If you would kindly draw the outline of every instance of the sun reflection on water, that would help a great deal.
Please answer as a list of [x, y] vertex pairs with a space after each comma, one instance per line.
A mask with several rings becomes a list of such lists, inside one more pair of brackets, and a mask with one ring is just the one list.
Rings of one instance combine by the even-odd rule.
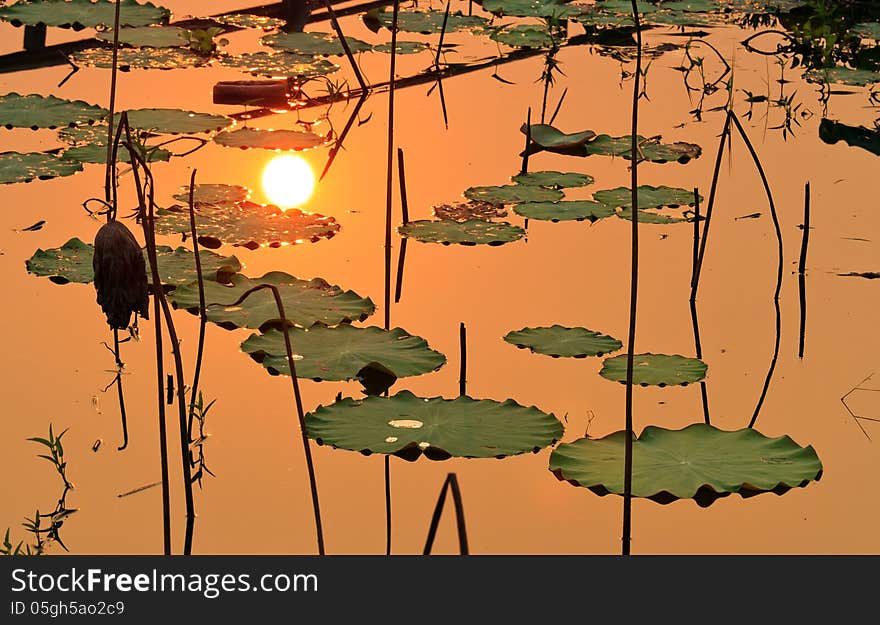
[[262, 176], [262, 183], [264, 192], [269, 201], [283, 209], [301, 206], [310, 198], [314, 190], [315, 182], [315, 176], [308, 162], [302, 156], [285, 154], [276, 157], [267, 163]]

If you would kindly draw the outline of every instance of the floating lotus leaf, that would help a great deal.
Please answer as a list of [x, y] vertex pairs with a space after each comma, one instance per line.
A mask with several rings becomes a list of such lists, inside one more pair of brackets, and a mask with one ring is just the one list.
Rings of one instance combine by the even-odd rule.
[[502, 29], [493, 31], [490, 35], [490, 38], [511, 47], [526, 48], [539, 48], [550, 47], [554, 45], [554, 40], [548, 32], [534, 25], [520, 24]]
[[231, 118], [221, 115], [195, 112], [179, 109], [153, 108], [127, 110], [129, 126], [140, 130], [163, 134], [190, 134], [217, 131], [229, 126], [234, 123]]
[[104, 108], [81, 101], [72, 101], [51, 96], [43, 96], [35, 94], [22, 95], [13, 92], [0, 96], [0, 125], [10, 128], [51, 128], [91, 124], [107, 115], [108, 111]]
[[[682, 142], [678, 142], [671, 144], [661, 144], [656, 141], [652, 141], [638, 135], [640, 157], [651, 162], [663, 163], [673, 161], [684, 163], [701, 155], [701, 149], [698, 145]], [[619, 156], [631, 160], [631, 136], [627, 135], [619, 137], [612, 137], [604, 134], [598, 136], [592, 141], [585, 145], [585, 155], [598, 154], [602, 155]]]
[[238, 69], [256, 76], [290, 76], [304, 78], [312, 78], [331, 74], [339, 70], [339, 65], [333, 63], [326, 59], [316, 59], [310, 55], [287, 52], [278, 52], [272, 53], [262, 51], [253, 53], [245, 53], [237, 56], [229, 55], [220, 55], [219, 60], [221, 65]]
[[564, 193], [556, 189], [551, 189], [539, 186], [514, 184], [516, 185], [488, 186], [471, 187], [464, 191], [464, 196], [470, 200], [500, 205], [506, 205], [524, 202], [555, 201], [564, 198]]
[[[276, 206], [246, 202], [200, 205], [195, 208], [195, 216], [200, 243], [206, 247], [214, 249], [225, 243], [250, 249], [261, 247], [277, 247], [309, 241], [315, 242], [323, 238], [331, 238], [338, 232], [340, 227], [333, 217], [291, 209], [284, 211]], [[159, 234], [187, 234], [191, 231], [188, 207], [175, 206], [157, 211], [155, 226]]]
[[[346, 291], [319, 278], [303, 280], [282, 272], [270, 272], [259, 278], [252, 278], [239, 274], [232, 276], [228, 283], [205, 283], [204, 288], [207, 316], [209, 320], [227, 329], [244, 328], [256, 329], [281, 323], [273, 294], [268, 290], [259, 291], [251, 295], [243, 302], [234, 306], [228, 306], [248, 290], [261, 284], [272, 284], [278, 288], [288, 322], [301, 327], [309, 327], [318, 324], [333, 326], [342, 323], [365, 319], [375, 311], [375, 306], [369, 298], [362, 298], [353, 291]], [[193, 282], [177, 288], [170, 296], [173, 306], [198, 314], [200, 304], [198, 282]]]
[[[694, 192], [685, 189], [662, 186], [656, 187], [645, 185], [640, 185], [637, 191], [639, 209], [669, 207], [675, 207], [683, 205], [694, 206]], [[598, 201], [612, 208], [632, 208], [632, 198], [631, 189], [627, 187], [619, 187], [613, 189], [596, 191], [592, 196]]]
[[[47, 277], [56, 284], [76, 283], [91, 283], [94, 278], [92, 261], [95, 247], [75, 237], [59, 248], [39, 249], [26, 263], [27, 271], [35, 275]], [[172, 248], [167, 246], [157, 246], [157, 258], [160, 275], [163, 285], [172, 287], [184, 284], [196, 279], [196, 273], [193, 253], [185, 247]], [[207, 281], [222, 281], [241, 269], [241, 262], [234, 256], [226, 257], [207, 250], [200, 250], [200, 257], [203, 279]], [[144, 254], [147, 264], [147, 275], [150, 279], [149, 261], [145, 249]]]
[[730, 10], [739, 10], [751, 13], [783, 13], [788, 12], [796, 8], [802, 7], [807, 5], [807, 0], [727, 0]]
[[[429, 34], [436, 34], [442, 31], [445, 11], [439, 10], [433, 10], [421, 11], [417, 10], [407, 11], [400, 10], [398, 14], [398, 30], [402, 32]], [[487, 19], [477, 16], [470, 16], [464, 15], [460, 12], [450, 12], [446, 27], [447, 33], [465, 30], [475, 30], [484, 28], [488, 23]], [[392, 22], [392, 9], [369, 11], [364, 17], [365, 22], [372, 18], [378, 21], [378, 24], [386, 28], [390, 29]]]
[[[0, 20], [10, 21], [14, 26], [43, 24], [50, 26], [81, 30], [88, 27], [113, 27], [116, 3], [112, 0], [33, 0], [28, 2], [22, 1], [0, 8]], [[168, 22], [170, 16], [170, 10], [150, 3], [139, 3], [134, 0], [120, 0], [120, 26], [145, 26], [151, 24]]]
[[[102, 143], [86, 144], [67, 148], [63, 153], [63, 157], [67, 159], [84, 163], [95, 163], [102, 164], [107, 162], [107, 148], [106, 139]], [[159, 162], [168, 161], [172, 154], [167, 150], [160, 148], [152, 148], [148, 147], [144, 150], [141, 150], [141, 156], [148, 162]], [[120, 145], [116, 155], [119, 162], [130, 163], [131, 159], [128, 149]]]
[[[667, 11], [663, 10], [649, 15], [645, 17], [644, 21], [646, 25], [687, 26], [709, 26], [721, 21], [721, 16], [716, 14], [710, 14], [682, 11]], [[662, 6], [666, 6], [665, 2]]]
[[519, 215], [528, 219], [546, 220], [555, 222], [562, 221], [580, 221], [587, 220], [594, 222], [602, 218], [608, 217], [614, 214], [613, 209], [601, 203], [585, 200], [577, 200], [573, 201], [547, 202], [528, 202], [519, 204], [514, 207], [514, 212]]
[[717, 0], [675, 0], [673, 1], [664, 2], [659, 7], [665, 10], [687, 12], [709, 12], [718, 11], [726, 8], [726, 2], [720, 2]]
[[483, 244], [495, 246], [519, 240], [526, 234], [524, 229], [506, 222], [490, 222], [478, 219], [473, 219], [462, 222], [447, 220], [426, 220], [412, 221], [399, 227], [398, 232], [403, 236], [427, 243], [440, 243], [447, 245], [454, 243], [465, 245], [474, 245]]
[[594, 177], [585, 174], [577, 173], [567, 173], [552, 171], [539, 171], [520, 174], [512, 177], [512, 181], [519, 184], [535, 185], [557, 189], [564, 188], [582, 187], [595, 183]]
[[586, 9], [575, 19], [586, 27], [607, 27], [611, 29], [618, 29], [634, 27], [634, 21], [631, 14], [623, 13], [598, 11]]
[[808, 70], [804, 75], [808, 81], [818, 83], [839, 84], [853, 86], [865, 86], [880, 82], [880, 72], [861, 69], [853, 69], [842, 67]]
[[432, 460], [443, 460], [451, 457], [468, 458], [500, 458], [539, 450], [554, 443], [563, 435], [563, 425], [551, 414], [544, 413], [535, 407], [525, 407], [511, 400], [501, 402], [486, 399], [476, 400], [464, 395], [454, 399], [416, 397], [407, 390], [390, 397], [371, 397], [361, 400], [346, 398], [327, 406], [320, 406], [305, 419], [308, 436], [320, 443], [367, 454], [378, 453], [395, 455], [414, 462], [422, 454]]
[[547, 327], [527, 328], [510, 332], [503, 337], [505, 341], [521, 348], [527, 348], [534, 353], [544, 354], [554, 357], [568, 357], [583, 358], [589, 356], [601, 356], [621, 349], [622, 343], [618, 339], [581, 327], [570, 328], [557, 325]]
[[238, 13], [213, 17], [211, 19], [219, 23], [239, 28], [251, 28], [260, 29], [267, 31], [280, 28], [286, 24], [285, 20], [265, 16]]
[[[421, 52], [429, 48], [429, 45], [421, 42], [407, 41], [397, 41], [396, 43], [395, 50], [396, 54], [413, 54]], [[390, 42], [374, 46], [372, 51], [390, 54], [392, 49]]]
[[852, 33], [863, 38], [876, 40], [880, 41], [880, 22], [864, 22], [855, 25], [851, 30]]
[[97, 124], [72, 127], [62, 128], [57, 131], [57, 138], [62, 142], [74, 145], [81, 144], [106, 143], [108, 138], [108, 126], [103, 123], [95, 123]]
[[556, 0], [483, 0], [483, 9], [497, 15], [521, 17], [547, 17], [568, 18], [580, 14], [581, 6], [568, 5]]
[[82, 166], [80, 162], [50, 154], [36, 153], [2, 152], [0, 156], [0, 184], [9, 184], [27, 182], [37, 179], [43, 180], [58, 177], [68, 176], [82, 170]]
[[[732, 431], [725, 431], [703, 423], [697, 423], [680, 430], [670, 430], [654, 426], [646, 427], [632, 445], [632, 495], [666, 504], [679, 499], [694, 499], [699, 506], [706, 507], [721, 497], [737, 492], [744, 498], [766, 492], [781, 494], [794, 487], [804, 487], [811, 481], [821, 479], [823, 468], [814, 448], [798, 446], [789, 436], [770, 438], [751, 428]], [[621, 495], [624, 491], [624, 462], [626, 431], [619, 431], [599, 439], [584, 438], [573, 442], [560, 444], [551, 454], [549, 468], [558, 478], [589, 489], [601, 496], [611, 493]]]
[[[133, 69], [153, 69], [166, 70], [199, 67], [204, 66], [210, 61], [210, 57], [199, 54], [187, 48], [118, 48], [117, 65], [119, 71], [129, 71]], [[73, 52], [70, 56], [77, 65], [110, 69], [113, 65], [112, 48], [100, 47]]]
[[227, 147], [235, 147], [243, 149], [252, 148], [258, 148], [272, 150], [290, 150], [299, 151], [306, 150], [327, 144], [327, 139], [317, 134], [306, 131], [282, 130], [267, 130], [247, 128], [243, 128], [238, 130], [221, 132], [214, 137], [214, 142]]
[[507, 211], [501, 206], [487, 202], [471, 201], [466, 202], [440, 205], [432, 207], [434, 216], [441, 220], [466, 221], [473, 219], [488, 221], [499, 218], [503, 218], [507, 216]]
[[[193, 200], [195, 204], [213, 204], [234, 203], [244, 201], [249, 199], [251, 193], [250, 189], [244, 186], [212, 183], [203, 183], [201, 184], [196, 184], [193, 193]], [[189, 204], [189, 185], [181, 186], [181, 192], [173, 196], [176, 200]]]
[[[582, 146], [595, 137], [596, 133], [591, 130], [587, 130], [569, 134], [564, 133], [550, 125], [544, 124], [531, 125], [530, 133], [531, 141], [544, 149], [557, 149], [576, 148]], [[528, 126], [524, 124], [521, 128], [521, 132], [525, 133], [529, 131]]]
[[[345, 52], [339, 40], [334, 34], [317, 32], [282, 32], [265, 37], [260, 41], [265, 45], [278, 49], [286, 50], [290, 52], [319, 56], [343, 55]], [[371, 49], [372, 45], [351, 37], [345, 37], [350, 50], [354, 53]]]
[[[410, 335], [398, 327], [389, 331], [376, 327], [355, 327], [344, 324], [331, 328], [318, 325], [308, 329], [293, 328], [289, 331], [295, 362], [297, 376], [318, 381], [340, 381], [357, 379], [361, 370], [368, 364], [379, 363], [399, 378], [424, 374], [436, 370], [447, 361], [444, 355], [431, 349], [426, 341], [420, 337]], [[253, 334], [240, 345], [244, 351], [261, 364], [273, 375], [289, 375], [289, 371], [282, 330], [273, 329], [261, 334]]]
[[[595, 3], [595, 8], [604, 11], [626, 15], [631, 15], [632, 9], [631, 0], [600, 0]], [[655, 12], [659, 10], [658, 6], [641, 0], [637, 2], [636, 7], [640, 14], [646, 14]]]
[[[178, 27], [166, 26], [146, 26], [140, 27], [119, 28], [119, 44], [134, 47], [144, 47], [159, 48], [185, 46], [189, 44], [185, 36], [186, 30]], [[99, 39], [112, 43], [114, 39], [113, 29], [96, 34]]]
[[[633, 369], [633, 384], [639, 384], [643, 386], [652, 385], [663, 387], [669, 385], [685, 385], [702, 380], [705, 376], [708, 366], [700, 360], [676, 355], [648, 354], [635, 354]], [[610, 380], [626, 383], [627, 354], [605, 359], [600, 375]]]
[[[688, 218], [662, 214], [643, 209], [639, 211], [639, 223], [650, 224], [665, 225], [684, 222], [688, 221]], [[632, 220], [632, 210], [628, 208], [615, 212], [616, 216], [623, 219]]]

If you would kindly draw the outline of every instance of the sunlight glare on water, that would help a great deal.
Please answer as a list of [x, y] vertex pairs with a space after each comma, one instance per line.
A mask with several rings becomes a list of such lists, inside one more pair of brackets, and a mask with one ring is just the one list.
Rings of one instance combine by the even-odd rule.
[[301, 206], [310, 198], [314, 190], [315, 182], [315, 177], [310, 165], [304, 158], [294, 155], [282, 155], [276, 157], [267, 164], [263, 172], [262, 183], [265, 194], [270, 201], [283, 209]]

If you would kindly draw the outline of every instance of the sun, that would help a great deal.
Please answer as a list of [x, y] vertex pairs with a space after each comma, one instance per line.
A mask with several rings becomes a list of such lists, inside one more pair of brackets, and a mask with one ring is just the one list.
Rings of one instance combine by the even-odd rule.
[[266, 165], [262, 178], [262, 183], [265, 194], [270, 201], [283, 209], [300, 206], [307, 201], [313, 192], [315, 184], [314, 174], [308, 162], [300, 156], [292, 155], [283, 155], [275, 158]]

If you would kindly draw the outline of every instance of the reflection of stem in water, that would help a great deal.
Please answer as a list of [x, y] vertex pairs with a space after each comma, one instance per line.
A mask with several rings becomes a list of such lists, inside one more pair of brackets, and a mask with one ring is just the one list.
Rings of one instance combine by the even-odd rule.
[[[204, 287], [200, 258], [200, 254], [194, 209], [194, 197], [196, 170], [195, 168], [191, 174], [189, 189], [189, 201], [190, 233], [192, 238], [199, 295], [199, 316], [200, 320], [196, 359], [195, 361], [188, 415], [188, 423], [187, 427], [188, 441], [193, 441], [193, 426], [194, 416], [204, 350], [205, 336], [207, 320]], [[192, 452], [190, 456], [192, 463]]]
[[345, 125], [338, 137], [329, 151], [327, 161], [319, 179], [322, 180], [329, 170], [339, 150], [343, 147], [343, 143], [361, 108], [368, 97], [365, 91], [360, 96]]
[[880, 389], [874, 388], [865, 388], [861, 386], [875, 375], [873, 371], [872, 373], [862, 380], [841, 397], [840, 400], [846, 410], [853, 418], [859, 428], [869, 441], [871, 440], [868, 433], [861, 424], [861, 420], [876, 422], [880, 422], [880, 419], [858, 415], [856, 415], [848, 405], [846, 400], [851, 394], [857, 390], [877, 392], [880, 392]]
[[123, 450], [128, 446], [128, 438], [127, 421], [121, 373], [123, 364], [119, 356], [120, 350], [120, 343], [118, 333], [118, 329], [114, 328], [113, 332], [114, 338], [114, 353], [117, 372], [115, 381], [116, 385], [120, 411], [123, 440], [121, 446], [117, 448], [119, 452]]
[[803, 230], [802, 241], [798, 270], [799, 286], [800, 320], [798, 358], [803, 358], [804, 352], [806, 320], [806, 293], [805, 272], [810, 226], [810, 184], [808, 181], [805, 185]]
[[467, 350], [467, 340], [465, 323], [461, 322], [459, 335], [460, 341], [460, 365], [459, 388], [460, 396], [466, 396]]
[[[693, 289], [698, 261], [700, 209], [700, 198], [698, 188], [694, 188], [694, 227], [693, 240], [692, 273], [691, 285]], [[702, 351], [696, 302], [693, 292], [689, 302], [694, 333], [695, 347], [695, 355], [697, 359], [702, 359]], [[701, 394], [701, 398], [705, 423], [710, 424], [710, 420], [708, 404], [707, 388], [705, 380], [700, 380]]]
[[456, 473], [449, 473], [441, 489], [432, 517], [424, 549], [422, 555], [430, 555], [439, 525], [448, 489], [451, 490], [456, 518], [456, 523], [459, 542], [459, 555], [468, 555], [469, 551], [464, 513], [463, 503]]
[[[402, 216], [402, 222], [405, 226], [409, 221], [408, 204], [406, 186], [404, 160], [404, 154], [402, 148], [398, 148], [398, 176], [400, 189]], [[398, 303], [401, 297], [403, 276], [406, 254], [407, 238], [402, 236], [397, 266], [397, 270], [394, 302]]]
[[520, 174], [523, 175], [528, 172], [528, 164], [531, 141], [531, 107], [529, 107], [527, 111], [527, 115], [525, 139], [525, 147], [523, 153], [522, 165]]
[[230, 307], [239, 305], [252, 294], [266, 288], [272, 292], [281, 322], [281, 327], [284, 338], [285, 349], [295, 401], [301, 437], [308, 470], [313, 507], [315, 519], [317, 546], [319, 555], [325, 555], [321, 518], [315, 472], [306, 426], [300, 391], [298, 383], [289, 331], [291, 325], [286, 316], [280, 292], [276, 286], [269, 284], [260, 284], [244, 292], [235, 302], [221, 305]]
[[439, 67], [440, 57], [442, 51], [448, 20], [450, 8], [450, 2], [447, 0], [438, 44], [433, 65], [435, 68]]
[[547, 124], [552, 125], [554, 121], [560, 110], [564, 100], [567, 94], [568, 88], [566, 87], [563, 91], [551, 117]]

